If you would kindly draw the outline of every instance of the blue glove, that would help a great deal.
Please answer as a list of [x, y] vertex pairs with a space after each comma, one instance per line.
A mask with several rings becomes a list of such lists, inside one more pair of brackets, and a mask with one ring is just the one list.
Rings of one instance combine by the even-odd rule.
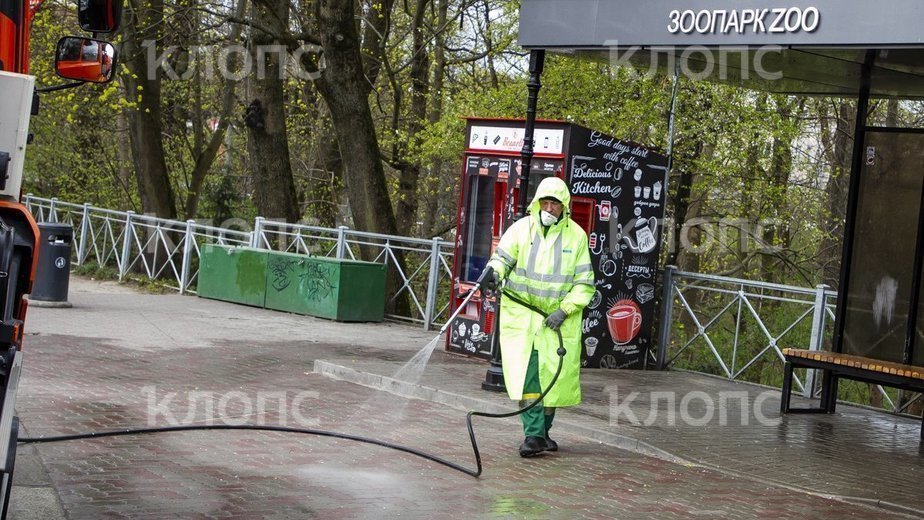
[[558, 309], [548, 316], [545, 321], [545, 325], [554, 331], [558, 331], [563, 323], [567, 317], [567, 315], [562, 309]]

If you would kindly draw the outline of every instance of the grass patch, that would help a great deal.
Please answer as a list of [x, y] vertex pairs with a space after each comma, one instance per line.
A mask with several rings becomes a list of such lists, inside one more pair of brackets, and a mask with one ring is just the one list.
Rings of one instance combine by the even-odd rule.
[[71, 267], [74, 274], [94, 280], [118, 281], [120, 285], [124, 285], [136, 288], [150, 294], [163, 294], [177, 291], [171, 286], [166, 281], [152, 280], [141, 274], [135, 273], [127, 273], [120, 282], [118, 269], [108, 266], [100, 266], [94, 263], [87, 263], [82, 265]]

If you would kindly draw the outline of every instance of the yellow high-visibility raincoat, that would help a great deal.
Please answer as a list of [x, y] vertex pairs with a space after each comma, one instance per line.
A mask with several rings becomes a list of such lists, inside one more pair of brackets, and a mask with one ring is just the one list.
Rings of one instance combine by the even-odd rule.
[[[508, 279], [505, 290], [549, 314], [560, 308], [568, 315], [560, 329], [567, 352], [559, 379], [542, 403], [547, 407], [564, 407], [579, 404], [581, 400], [579, 380], [580, 367], [582, 310], [591, 300], [595, 291], [595, 282], [586, 232], [570, 216], [570, 192], [565, 182], [555, 176], [541, 181], [529, 208], [529, 215], [516, 222], [504, 233], [489, 263], [501, 280]], [[509, 397], [515, 400], [523, 399], [523, 387], [528, 364], [533, 348], [538, 351], [540, 384], [546, 389], [558, 366], [558, 339], [556, 333], [544, 325], [544, 319], [541, 315], [510, 300], [502, 298], [500, 318], [500, 342], [505, 383]], [[540, 220], [540, 198], [553, 197], [563, 203], [563, 214], [557, 223], [544, 230]]]

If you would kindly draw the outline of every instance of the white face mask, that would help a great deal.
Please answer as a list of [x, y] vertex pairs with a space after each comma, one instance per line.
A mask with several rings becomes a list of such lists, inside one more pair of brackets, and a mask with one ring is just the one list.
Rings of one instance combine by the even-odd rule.
[[542, 210], [540, 214], [540, 220], [544, 226], [552, 226], [557, 222], [559, 218], [552, 214], [543, 210]]

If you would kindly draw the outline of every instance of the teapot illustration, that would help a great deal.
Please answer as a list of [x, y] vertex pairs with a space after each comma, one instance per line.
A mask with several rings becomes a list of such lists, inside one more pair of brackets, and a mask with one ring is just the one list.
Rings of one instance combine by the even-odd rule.
[[[636, 220], [634, 230], [624, 230], [622, 237], [629, 247], [634, 253], [648, 253], [654, 250], [656, 246], [657, 219], [653, 218], [641, 218]], [[635, 239], [631, 236], [634, 231]]]

